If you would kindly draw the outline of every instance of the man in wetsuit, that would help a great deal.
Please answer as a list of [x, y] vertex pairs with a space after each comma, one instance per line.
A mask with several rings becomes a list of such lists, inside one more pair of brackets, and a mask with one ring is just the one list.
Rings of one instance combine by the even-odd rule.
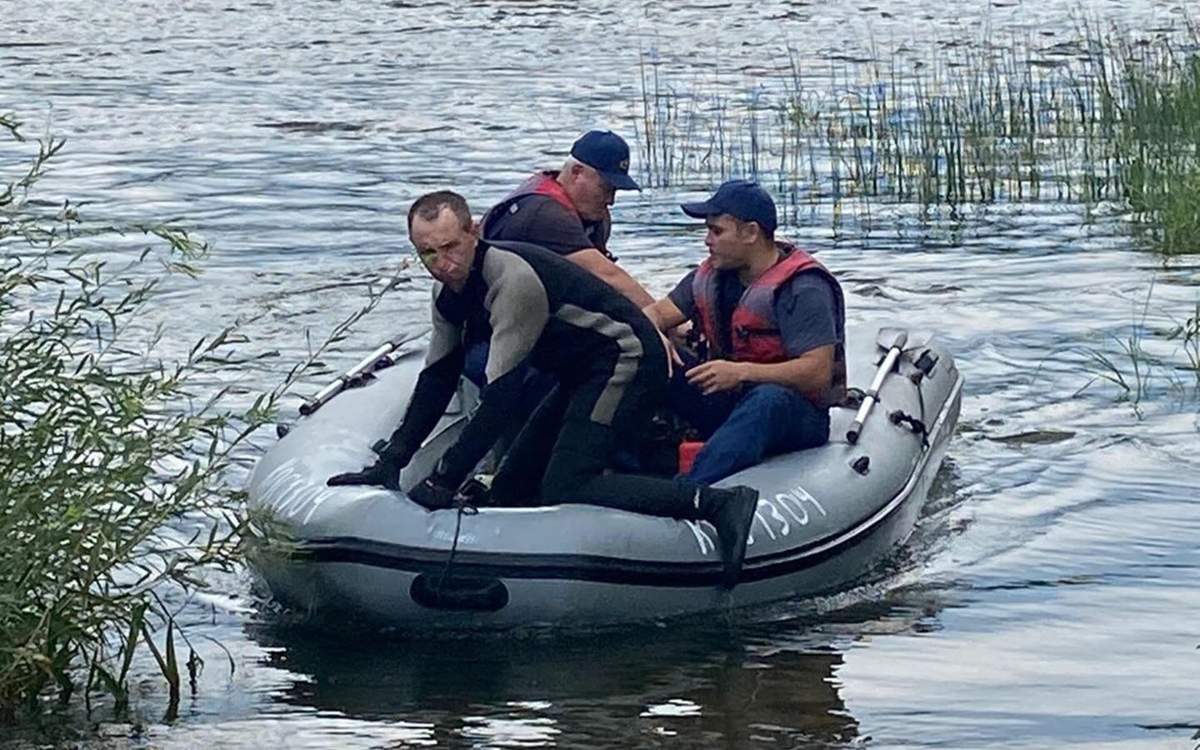
[[618, 446], [634, 440], [665, 386], [669, 367], [662, 337], [638, 307], [588, 272], [549, 251], [531, 245], [480, 241], [464, 198], [447, 190], [425, 195], [414, 203], [408, 215], [410, 237], [421, 259], [436, 281], [432, 309], [433, 333], [426, 360], [402, 423], [379, 452], [378, 461], [361, 471], [332, 477], [328, 484], [376, 484], [398, 489], [398, 472], [406, 466], [444, 413], [463, 371], [466, 334], [483, 325], [491, 332], [485, 384], [477, 407], [456, 442], [445, 452], [433, 473], [411, 490], [408, 497], [430, 509], [452, 507], [460, 487], [515, 414], [514, 395], [520, 387], [522, 365], [528, 362], [558, 382], [526, 426], [499, 468], [492, 491], [540, 493], [544, 503], [582, 502], [658, 516], [709, 520], [717, 530], [724, 564], [723, 584], [732, 587], [737, 581], [759, 493], [751, 488], [712, 489], [682, 478], [670, 479], [604, 472]]
[[686, 215], [706, 220], [708, 259], [682, 279], [669, 295], [646, 309], [646, 313], [662, 331], [691, 319], [706, 340], [708, 360], [678, 374], [669, 389], [673, 410], [698, 429], [706, 441], [687, 477], [702, 483], [711, 483], [753, 465], [774, 454], [823, 445], [829, 438], [829, 408], [845, 395], [844, 298], [837, 280], [813, 257], [790, 244], [775, 240], [777, 216], [773, 198], [755, 183], [737, 179], [724, 183], [709, 200], [681, 206]]

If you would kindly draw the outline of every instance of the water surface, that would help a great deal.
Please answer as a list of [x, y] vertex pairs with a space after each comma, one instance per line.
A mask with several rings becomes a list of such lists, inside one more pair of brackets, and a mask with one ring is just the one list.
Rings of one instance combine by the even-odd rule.
[[[890, 318], [941, 332], [967, 379], [960, 430], [912, 540], [884, 569], [849, 592], [736, 617], [604, 633], [436, 642], [295, 633], [251, 593], [248, 573], [218, 578], [215, 593], [186, 604], [181, 615], [208, 667], [174, 723], [160, 724], [164, 694], [147, 665], [138, 708], [148, 727], [133, 744], [157, 747], [858, 747], [1190, 748], [1200, 719], [1198, 606], [1200, 430], [1193, 373], [1158, 366], [1137, 405], [1100, 380], [1093, 351], [1120, 360], [1119, 341], [1137, 331], [1149, 351], [1179, 361], [1178, 345], [1161, 335], [1195, 309], [1198, 263], [1166, 264], [1137, 247], [1122, 216], [1047, 200], [990, 206], [963, 217], [922, 220], [918, 207], [878, 203], [868, 223], [835, 228], [829, 202], [799, 206], [784, 233], [816, 251], [844, 282], [852, 323]], [[83, 201], [93, 220], [178, 216], [214, 244], [201, 281], [176, 283], [150, 317], [170, 326], [162, 355], [184, 354], [195, 338], [255, 313], [244, 352], [279, 355], [241, 368], [239, 387], [248, 395], [268, 388], [306, 351], [305, 330], [318, 337], [362, 303], [366, 288], [399, 273], [407, 280], [325, 364], [345, 368], [369, 345], [423, 322], [429, 282], [407, 270], [402, 211], [422, 191], [454, 186], [482, 210], [533, 168], [555, 166], [582, 130], [610, 126], [633, 140], [641, 110], [640, 59], [652, 60], [676, 85], [743, 98], [758, 85], [769, 91], [789, 74], [788, 47], [816, 82], [845, 80], [861, 62], [893, 50], [905, 71], [939, 49], [1010, 37], [1047, 48], [1076, 40], [1081, 16], [1147, 33], [1180, 24], [1184, 5], [1168, 2], [974, 2], [950, 9], [905, 0], [829, 4], [794, 2], [635, 3], [477, 2], [52, 3], [36, 0], [0, 5], [0, 109], [19, 112], [33, 134], [49, 129], [70, 141], [41, 195]], [[613, 247], [631, 273], [661, 293], [702, 257], [702, 234], [676, 208], [712, 186], [688, 184], [620, 196]]]

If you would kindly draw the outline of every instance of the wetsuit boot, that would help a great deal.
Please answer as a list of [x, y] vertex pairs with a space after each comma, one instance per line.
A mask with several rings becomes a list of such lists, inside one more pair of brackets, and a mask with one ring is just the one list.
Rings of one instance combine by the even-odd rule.
[[723, 588], [732, 589], [738, 582], [745, 557], [748, 539], [759, 497], [758, 491], [748, 486], [738, 486], [730, 488], [705, 487], [698, 489], [696, 504], [699, 517], [710, 522], [717, 529], [719, 546], [724, 564], [721, 584]]

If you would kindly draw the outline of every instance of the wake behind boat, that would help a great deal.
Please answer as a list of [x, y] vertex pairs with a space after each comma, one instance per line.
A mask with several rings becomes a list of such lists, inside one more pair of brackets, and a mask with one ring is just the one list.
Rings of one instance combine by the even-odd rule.
[[402, 416], [420, 368], [419, 350], [405, 348], [367, 360], [388, 365], [366, 380], [366, 386], [329, 391], [258, 463], [247, 488], [252, 509], [269, 511], [296, 539], [291, 555], [259, 555], [254, 564], [275, 597], [315, 616], [365, 617], [382, 624], [450, 629], [552, 625], [601, 625], [659, 619], [814, 595], [843, 587], [876, 566], [910, 534], [957, 422], [963, 383], [951, 356], [930, 337], [892, 328], [848, 330], [847, 361], [849, 384], [865, 392], [866, 408], [834, 408], [829, 444], [818, 448], [776, 456], [717, 484], [754, 486], [761, 493], [740, 583], [731, 592], [718, 587], [722, 566], [713, 528], [706, 522], [674, 520], [586, 505], [429, 511], [408, 499], [404, 492], [426, 476], [461, 430], [478, 394], [465, 380], [437, 430], [401, 475], [401, 492], [371, 486], [326, 487], [327, 477], [363, 465], [372, 455], [368, 446], [387, 435]]

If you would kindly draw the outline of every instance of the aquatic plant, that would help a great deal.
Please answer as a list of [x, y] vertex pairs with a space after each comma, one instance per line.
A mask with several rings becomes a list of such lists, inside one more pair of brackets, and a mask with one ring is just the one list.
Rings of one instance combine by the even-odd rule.
[[252, 526], [240, 494], [227, 480], [237, 454], [259, 428], [271, 421], [283, 394], [320, 355], [378, 302], [378, 294], [283, 378], [279, 386], [240, 409], [227, 408], [233, 351], [246, 340], [239, 332], [240, 320], [196, 342], [181, 362], [166, 362], [155, 354], [166, 335], [162, 328], [145, 327], [145, 314], [164, 283], [195, 275], [207, 248], [180, 228], [164, 224], [93, 224], [72, 202], [48, 203], [33, 193], [64, 141], [50, 137], [27, 142], [13, 116], [0, 116], [7, 152], [33, 151], [26, 169], [0, 186], [0, 477], [0, 678], [0, 723], [38, 712], [46, 701], [109, 695], [119, 712], [128, 703], [130, 672], [138, 651], [150, 653], [166, 681], [170, 714], [179, 701], [182, 680], [204, 666], [174, 616], [189, 595], [204, 587], [206, 571], [235, 567]]
[[1124, 195], [1135, 216], [1136, 226], [1147, 234], [1154, 245], [1167, 254], [1200, 252], [1200, 53], [1178, 54], [1172, 45], [1144, 49], [1125, 48], [1123, 56], [1121, 115], [1115, 140], [1115, 159], [1121, 170]]
[[[238, 417], [217, 411], [218, 392], [193, 410], [178, 410], [178, 402], [194, 396], [190, 381], [207, 359], [231, 343], [232, 328], [197, 344], [184, 363], [172, 366], [136, 355], [151, 355], [161, 329], [135, 353], [125, 334], [165, 275], [197, 273], [193, 264], [206, 248], [181, 230], [163, 225], [90, 227], [69, 201], [50, 212], [30, 194], [64, 141], [42, 139], [26, 173], [7, 183], [0, 197], [0, 317], [0, 476], [0, 656], [0, 714], [11, 720], [19, 707], [34, 710], [49, 688], [64, 702], [77, 690], [79, 667], [83, 667], [85, 696], [98, 686], [124, 704], [131, 659], [141, 643], [154, 651], [175, 701], [179, 698], [181, 665], [177, 658], [171, 612], [154, 593], [164, 580], [194, 587], [201, 565], [231, 565], [245, 520], [232, 496], [214, 489], [232, 448], [266, 419], [270, 405], [264, 398]], [[84, 249], [136, 232], [154, 242], [116, 268]], [[24, 142], [17, 121], [7, 116], [0, 121], [15, 141]], [[165, 644], [159, 647], [152, 634], [165, 627]], [[200, 668], [192, 651], [183, 669]], [[156, 271], [147, 267], [153, 259], [162, 263]]]
[[1195, 380], [1194, 386], [1200, 390], [1200, 298], [1195, 303], [1192, 313], [1186, 320], [1172, 328], [1167, 335], [1168, 340], [1178, 341], [1182, 349], [1186, 362], [1180, 369], [1190, 370]]
[[[871, 199], [950, 209], [1002, 201], [1071, 201], [1093, 206], [1109, 200], [1125, 207], [1139, 232], [1156, 248], [1167, 254], [1200, 251], [1200, 62], [1200, 32], [1196, 27], [1150, 39], [1136, 39], [1115, 29], [1105, 34], [1081, 23], [1078, 41], [1038, 49], [1030, 40], [1011, 39], [939, 50], [930, 59], [901, 62], [896, 52], [818, 69], [803, 69], [793, 51], [788, 74], [752, 81], [741, 98], [704, 94], [700, 79], [689, 95], [665, 74], [662, 59], [643, 60], [641, 111], [642, 167], [647, 183], [665, 185], [746, 176], [771, 181], [784, 203], [832, 203], [835, 223], [846, 206], [869, 210]], [[710, 133], [708, 142], [694, 134]]]
[[[1138, 417], [1142, 418], [1141, 405], [1154, 389], [1169, 387], [1191, 398], [1200, 393], [1200, 299], [1195, 302], [1190, 315], [1181, 322], [1159, 303], [1153, 300], [1155, 286], [1152, 282], [1146, 296], [1135, 311], [1129, 325], [1118, 334], [1111, 333], [1104, 336], [1101, 344], [1086, 344], [1077, 349], [1084, 359], [1090, 378], [1074, 395], [1078, 395], [1099, 382], [1116, 387], [1120, 400], [1129, 403]], [[1175, 342], [1178, 346], [1172, 349], [1163, 345], [1167, 342]]]

